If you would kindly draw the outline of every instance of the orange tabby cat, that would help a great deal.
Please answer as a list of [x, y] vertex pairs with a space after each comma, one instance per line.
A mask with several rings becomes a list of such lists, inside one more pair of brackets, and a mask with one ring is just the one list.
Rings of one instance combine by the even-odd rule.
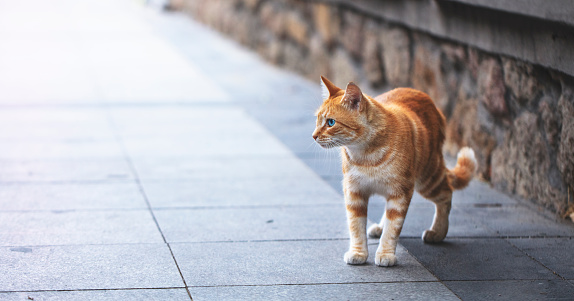
[[325, 78], [321, 77], [326, 99], [317, 111], [317, 122], [313, 137], [318, 144], [325, 148], [341, 147], [344, 193], [350, 237], [350, 248], [343, 258], [347, 264], [364, 264], [368, 256], [366, 229], [368, 199], [375, 194], [383, 195], [387, 200], [385, 212], [380, 223], [369, 227], [368, 234], [372, 237], [380, 237], [380, 243], [376, 252], [375, 263], [380, 266], [392, 266], [396, 264], [395, 249], [414, 190], [436, 205], [432, 228], [423, 232], [422, 239], [429, 243], [443, 241], [448, 231], [448, 218], [451, 208], [452, 190], [465, 188], [472, 178], [477, 165], [473, 150], [467, 147], [460, 149], [456, 165], [452, 170], [446, 169], [441, 149], [445, 138], [445, 118], [426, 93], [407, 88], [398, 88], [373, 98], [363, 94], [357, 85], [349, 83], [344, 91]]

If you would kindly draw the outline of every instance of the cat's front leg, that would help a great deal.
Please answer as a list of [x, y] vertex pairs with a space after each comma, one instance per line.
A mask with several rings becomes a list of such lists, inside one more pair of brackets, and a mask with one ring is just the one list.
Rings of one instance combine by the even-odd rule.
[[396, 263], [396, 255], [395, 255], [397, 243], [402, 229], [410, 201], [411, 195], [407, 196], [388, 198], [385, 212], [382, 223], [383, 232], [380, 238], [379, 246], [378, 246], [375, 258], [375, 264], [379, 266], [394, 266]]
[[354, 191], [347, 191], [345, 194], [345, 201], [347, 212], [347, 218], [350, 236], [350, 246], [349, 251], [345, 253], [344, 260], [347, 264], [351, 264], [353, 265], [365, 263], [368, 257], [367, 241], [366, 232], [367, 218], [368, 198]]

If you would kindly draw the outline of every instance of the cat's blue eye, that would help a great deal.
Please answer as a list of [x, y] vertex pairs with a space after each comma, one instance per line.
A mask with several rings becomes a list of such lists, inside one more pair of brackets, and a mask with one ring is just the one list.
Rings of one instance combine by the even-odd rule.
[[330, 128], [331, 127], [335, 125], [335, 120], [333, 119], [327, 119], [327, 124]]

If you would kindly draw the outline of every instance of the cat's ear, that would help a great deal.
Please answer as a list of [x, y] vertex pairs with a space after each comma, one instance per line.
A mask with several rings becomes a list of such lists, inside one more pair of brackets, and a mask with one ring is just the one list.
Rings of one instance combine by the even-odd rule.
[[321, 77], [322, 96], [323, 100], [331, 97], [338, 93], [337, 92], [341, 91], [341, 89], [336, 86], [330, 81], [326, 78], [322, 76]]
[[346, 107], [351, 110], [357, 110], [361, 111], [364, 106], [364, 102], [363, 95], [360, 89], [357, 85], [352, 82], [350, 82], [347, 86], [343, 97], [341, 103]]

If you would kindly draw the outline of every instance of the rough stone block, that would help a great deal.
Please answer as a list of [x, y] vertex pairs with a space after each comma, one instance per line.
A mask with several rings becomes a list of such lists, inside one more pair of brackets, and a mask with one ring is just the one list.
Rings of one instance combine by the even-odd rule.
[[331, 81], [340, 88], [344, 89], [349, 81], [358, 82], [360, 78], [360, 73], [353, 60], [344, 50], [338, 49], [335, 53], [331, 61], [332, 61], [331, 67], [333, 72]]
[[491, 114], [500, 117], [505, 117], [509, 111], [504, 97], [506, 90], [504, 83], [502, 68], [497, 60], [493, 58], [485, 58], [480, 64], [478, 72], [478, 79], [479, 99], [486, 107]]
[[411, 64], [410, 51], [411, 43], [408, 31], [397, 27], [396, 28], [386, 29], [381, 29], [380, 37], [382, 50], [381, 54], [385, 73], [385, 78], [390, 85], [394, 87], [401, 87], [408, 86], [410, 81], [410, 72]]
[[562, 118], [562, 130], [560, 134], [560, 141], [557, 159], [557, 164], [562, 176], [563, 181], [569, 186], [571, 197], [574, 193], [574, 93], [571, 87], [563, 90], [563, 92], [558, 103], [558, 111], [561, 112]]
[[502, 60], [503, 65], [504, 81], [509, 90], [520, 104], [526, 104], [532, 101], [540, 91], [541, 87], [534, 73], [534, 69], [532, 65], [512, 59], [503, 57]]
[[278, 7], [276, 2], [266, 1], [261, 6], [260, 11], [259, 9], [260, 18], [265, 26], [270, 29], [273, 34], [280, 40], [285, 34], [286, 15], [279, 10], [282, 9]]
[[364, 37], [364, 16], [349, 10], [345, 10], [343, 14], [340, 39], [345, 49], [356, 59], [360, 59], [363, 53]]
[[315, 35], [311, 38], [310, 45], [310, 58], [309, 63], [313, 65], [308, 76], [312, 80], [318, 80], [321, 75], [331, 79], [331, 63], [330, 55], [323, 42], [319, 35]]
[[294, 11], [290, 11], [292, 12], [287, 13], [286, 20], [286, 32], [288, 36], [300, 45], [305, 47], [309, 47], [309, 30], [310, 32], [309, 26], [304, 18]]
[[547, 95], [541, 99], [539, 106], [538, 111], [542, 120], [543, 128], [547, 140], [550, 146], [554, 149], [558, 149], [558, 144], [560, 140], [560, 130], [562, 123], [559, 115], [560, 113], [556, 107], [555, 101], [549, 97]]
[[448, 104], [448, 94], [445, 89], [445, 85], [441, 68], [440, 50], [428, 38], [418, 35], [416, 43], [414, 57], [414, 64], [412, 74], [412, 79], [413, 87], [428, 94], [441, 111], [445, 111]]
[[336, 7], [325, 3], [317, 3], [313, 5], [313, 17], [315, 28], [319, 32], [320, 36], [327, 46], [329, 47], [337, 41], [339, 35], [339, 31], [340, 21], [338, 12], [336, 9]]
[[541, 203], [553, 208], [559, 212], [565, 209], [563, 203], [560, 199], [561, 194], [558, 187], [554, 187], [549, 179], [549, 174], [551, 170], [550, 154], [547, 148], [546, 143], [538, 129], [538, 116], [532, 113], [525, 112], [518, 117], [513, 123], [511, 130], [507, 133], [504, 144], [494, 150], [492, 158], [492, 180], [494, 185], [507, 191], [515, 193], [525, 198], [536, 198]]
[[378, 31], [380, 27], [377, 23], [371, 20], [366, 24], [365, 37], [362, 56], [363, 60], [362, 64], [367, 80], [374, 86], [378, 86], [382, 84], [384, 80], [384, 76], [382, 63], [380, 55], [381, 51]]

